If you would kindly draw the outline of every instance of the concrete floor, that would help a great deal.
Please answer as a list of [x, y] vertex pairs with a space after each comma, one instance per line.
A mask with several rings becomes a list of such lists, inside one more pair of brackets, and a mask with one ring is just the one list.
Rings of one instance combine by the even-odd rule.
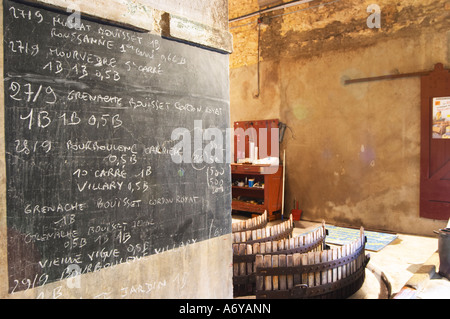
[[[365, 284], [370, 280], [370, 276], [374, 276], [378, 278], [383, 277], [384, 281], [379, 281], [380, 285], [384, 284], [384, 286], [390, 289], [389, 298], [400, 299], [418, 299], [427, 298], [427, 296], [435, 295], [445, 299], [450, 299], [450, 282], [446, 279], [440, 277], [437, 273], [439, 269], [439, 256], [437, 251], [438, 243], [438, 238], [415, 236], [402, 234], [398, 234], [399, 238], [378, 252], [374, 252], [368, 251], [371, 257], [367, 270], [372, 272], [362, 289], [356, 294], [358, 298], [371, 299], [376, 299], [375, 291], [372, 286]], [[430, 281], [439, 282], [439, 285], [431, 285]], [[388, 297], [386, 294], [378, 297], [383, 299]]]
[[450, 299], [450, 281], [447, 279], [440, 276], [437, 274], [430, 278], [432, 279], [427, 281], [422, 290], [416, 295], [416, 299]]
[[[370, 254], [370, 261], [366, 269], [366, 279], [361, 289], [349, 299], [450, 299], [450, 281], [438, 275], [439, 267], [438, 240], [437, 235], [433, 237], [433, 230], [430, 230], [430, 237], [426, 237], [403, 234], [398, 234], [398, 238], [378, 252], [366, 251], [366, 254]], [[304, 221], [296, 221], [293, 235], [296, 236], [306, 232], [319, 226], [319, 223]], [[233, 215], [233, 221], [237, 220], [245, 218], [245, 217]], [[269, 222], [269, 225], [280, 222], [280, 221]]]

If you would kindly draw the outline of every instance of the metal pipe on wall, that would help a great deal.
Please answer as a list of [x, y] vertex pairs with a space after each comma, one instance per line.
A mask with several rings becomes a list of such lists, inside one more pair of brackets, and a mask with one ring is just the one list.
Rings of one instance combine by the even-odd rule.
[[277, 10], [288, 8], [293, 6], [311, 2], [315, 0], [296, 0], [291, 2], [278, 5], [265, 9], [254, 12], [238, 17], [229, 20], [229, 22], [234, 22], [249, 18], [255, 16], [265, 13]]

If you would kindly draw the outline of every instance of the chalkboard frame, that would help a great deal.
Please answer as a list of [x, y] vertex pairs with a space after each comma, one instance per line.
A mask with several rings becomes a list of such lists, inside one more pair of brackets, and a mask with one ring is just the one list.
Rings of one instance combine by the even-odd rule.
[[[36, 166], [41, 171], [58, 170], [62, 161], [69, 161], [79, 154], [84, 146], [84, 152], [88, 152], [94, 147], [92, 142], [87, 146], [87, 133], [84, 143], [74, 139], [66, 139], [65, 148], [60, 140], [60, 151], [58, 154], [60, 156], [67, 151], [66, 155], [48, 165], [38, 159], [43, 156], [49, 145], [44, 145], [42, 140], [37, 139], [34, 144], [25, 145], [24, 140], [31, 141], [35, 137], [46, 134], [42, 132], [46, 127], [40, 127], [35, 130], [35, 127], [31, 127], [40, 121], [41, 126], [45, 126], [45, 120], [49, 113], [44, 107], [41, 114], [42, 116], [32, 122], [31, 119], [36, 115], [34, 107], [29, 107], [34, 113], [16, 113], [17, 109], [21, 108], [21, 102], [14, 99], [20, 96], [15, 94], [17, 87], [11, 84], [14, 82], [21, 86], [21, 89], [28, 84], [30, 92], [38, 92], [30, 90], [39, 80], [46, 79], [45, 83], [55, 83], [54, 85], [60, 85], [63, 81], [57, 77], [43, 77], [30, 76], [29, 72], [26, 77], [19, 76], [23, 70], [13, 70], [11, 52], [8, 52], [9, 37], [8, 23], [13, 23], [7, 19], [11, 19], [8, 10], [5, 10], [10, 3], [30, 8], [30, 10], [41, 10], [50, 16], [52, 15], [64, 15], [65, 13], [45, 6], [24, 4], [21, 1], [4, 1], [4, 24], [5, 39], [4, 40], [5, 63], [4, 80], [5, 80], [5, 144], [7, 157], [7, 225], [8, 225], [8, 268], [10, 293], [30, 288], [22, 283], [32, 281], [36, 286], [50, 282], [61, 280], [73, 274], [73, 270], [76, 275], [79, 270], [81, 274], [99, 270], [94, 266], [89, 267], [82, 261], [82, 257], [94, 259], [94, 255], [108, 267], [126, 261], [130, 255], [111, 246], [107, 253], [102, 255], [101, 249], [97, 250], [94, 248], [106, 248], [100, 245], [91, 244], [90, 253], [80, 250], [79, 253], [71, 251], [70, 254], [57, 257], [42, 258], [42, 256], [35, 256], [37, 251], [40, 255], [53, 249], [61, 253], [64, 249], [54, 249], [57, 246], [42, 244], [47, 241], [50, 242], [50, 235], [44, 232], [45, 224], [39, 224], [45, 222], [34, 215], [42, 215], [50, 216], [50, 209], [54, 214], [62, 213], [59, 220], [52, 219], [52, 223], [58, 222], [58, 225], [71, 225], [72, 218], [76, 219], [93, 205], [103, 209], [108, 201], [105, 200], [101, 202], [89, 199], [86, 200], [89, 204], [68, 200], [67, 203], [59, 203], [61, 206], [51, 202], [52, 205], [45, 205], [45, 201], [40, 201], [39, 204], [31, 204], [26, 200], [32, 197], [34, 199], [51, 198], [58, 190], [52, 188], [42, 190], [42, 184], [32, 182], [32, 191], [22, 189], [24, 195], [18, 195], [17, 189], [28, 188], [19, 183], [25, 180], [38, 180], [34, 178], [27, 177], [27, 174], [18, 175], [18, 171], [36, 170]], [[133, 238], [151, 238], [148, 242], [147, 253], [150, 255], [181, 247], [179, 246], [231, 233], [231, 210], [229, 163], [214, 163], [213, 165], [203, 167], [200, 170], [198, 165], [196, 168], [191, 163], [183, 163], [176, 166], [176, 177], [178, 180], [167, 184], [165, 189], [161, 189], [161, 181], [168, 177], [163, 175], [159, 177], [158, 181], [147, 188], [151, 188], [154, 194], [162, 194], [159, 197], [147, 198], [147, 210], [136, 215], [136, 219], [131, 222], [136, 222], [136, 228], [143, 227], [135, 233], [128, 235]], [[212, 95], [208, 90], [202, 90], [186, 84], [188, 92], [177, 91], [177, 84], [171, 87], [170, 90], [156, 90], [150, 94], [166, 97], [165, 105], [156, 103], [156, 108], [160, 107], [161, 111], [165, 106], [177, 109], [179, 116], [177, 124], [190, 124], [190, 128], [193, 131], [192, 123], [196, 119], [202, 121], [209, 127], [219, 127], [225, 133], [225, 130], [229, 126], [228, 63], [227, 56], [215, 50], [210, 50], [181, 41], [170, 40], [164, 37], [134, 31], [120, 26], [121, 29], [169, 44], [174, 48], [178, 48], [192, 52], [190, 57], [205, 56], [212, 60], [207, 71], [215, 71], [211, 69], [211, 64], [218, 62], [218, 70], [201, 79], [209, 85], [211, 75], [218, 74], [222, 81], [211, 90], [214, 92]], [[161, 207], [157, 211], [159, 217], [171, 210], [164, 206], [172, 203], [164, 204], [163, 198], [167, 198], [162, 195], [175, 194], [173, 200], [179, 204], [190, 204], [187, 214], [184, 209], [178, 209], [173, 218], [155, 227], [156, 222], [137, 218], [150, 211], [155, 215], [154, 207]], [[84, 232], [95, 232], [98, 225], [100, 234], [102, 235], [112, 230], [101, 230], [107, 224], [110, 228], [114, 227], [114, 236], [112, 236], [117, 241], [124, 241], [128, 238], [123, 227], [117, 222], [117, 225], [113, 225], [115, 219], [109, 220], [99, 225], [89, 224], [89, 221], [84, 221], [86, 225], [80, 225], [88, 229], [84, 229]], [[83, 107], [86, 98], [90, 98], [89, 95], [86, 97], [81, 92], [76, 98], [81, 102], [73, 106], [68, 113], [57, 114], [60, 121], [66, 122], [65, 127], [82, 119], [78, 113], [72, 117], [68, 115]], [[190, 117], [186, 114], [187, 110], [186, 105], [192, 105], [188, 103], [209, 103], [217, 108], [209, 106], [211, 112], [197, 114], [199, 117]], [[88, 187], [90, 191], [96, 192], [95, 185], [76, 184], [77, 188], [74, 188], [73, 176], [80, 178], [88, 170], [79, 168], [78, 172], [75, 166], [71, 168], [72, 187], [71, 191], [80, 190], [80, 187]], [[203, 187], [212, 203], [214, 201], [214, 208], [208, 199], [206, 202], [202, 201], [201, 205], [198, 202], [200, 196], [186, 195], [194, 185], [199, 189]], [[62, 189], [70, 178], [60, 178], [55, 173], [53, 177], [45, 176], [44, 186], [53, 185], [55, 183]], [[37, 85], [37, 89], [48, 93], [45, 97], [61, 97], [51, 85], [43, 86]], [[20, 134], [20, 131], [15, 128], [26, 122], [28, 115], [29, 131], [34, 131], [25, 136], [15, 135], [11, 138], [11, 133]], [[108, 205], [137, 205], [140, 199], [125, 201], [122, 195], [121, 200], [110, 200]], [[83, 20], [92, 24], [104, 26], [106, 28], [119, 26], [105, 21], [96, 21], [97, 19], [82, 17]], [[83, 125], [90, 125], [94, 120], [89, 121], [92, 118], [95, 119], [95, 124], [104, 123], [105, 119], [112, 120], [113, 116], [103, 117], [92, 116], [83, 119], [88, 123]], [[130, 116], [132, 123], [136, 125], [143, 123], [145, 119], [151, 120], [151, 117], [143, 117], [142, 114]], [[120, 179], [123, 174], [120, 169], [110, 171], [110, 167], [103, 172], [103, 175], [110, 175]], [[169, 131], [163, 132], [167, 127], [156, 126], [155, 135], [164, 135], [167, 138]], [[32, 166], [23, 166], [19, 170], [11, 167], [19, 165], [20, 162], [32, 159]], [[133, 161], [133, 149], [129, 147], [121, 155], [126, 154], [127, 160]], [[89, 167], [89, 171], [86, 174], [102, 174], [102, 169], [99, 167]], [[194, 80], [199, 80], [200, 72], [190, 69], [185, 74], [191, 76], [193, 74]], [[81, 239], [76, 244], [74, 240], [68, 241], [71, 249], [75, 250], [83, 243]], [[176, 101], [184, 97], [187, 101], [183, 110], [182, 107], [176, 108]], [[141, 147], [142, 155], [147, 150], [149, 154], [155, 155], [155, 148], [151, 149], [151, 146]], [[222, 190], [218, 187], [212, 191], [210, 185], [210, 181], [218, 180], [219, 185], [221, 183]], [[145, 175], [147, 166], [144, 166], [141, 171], [131, 171], [134, 176]], [[25, 155], [26, 149], [37, 154], [35, 157], [31, 156], [25, 159], [19, 157]], [[114, 134], [114, 128], [110, 128], [101, 139], [104, 140]], [[57, 235], [78, 238], [72, 229], [64, 234]], [[77, 89], [80, 85], [79, 81], [71, 80], [63, 85], [75, 85]], [[187, 177], [190, 174], [191, 181], [189, 183], [180, 183], [180, 179]], [[28, 99], [28, 102], [33, 101], [36, 95], [22, 96], [22, 99]], [[55, 129], [51, 136], [58, 136], [59, 130], [64, 131], [59, 127]], [[97, 78], [96, 83], [100, 91], [105, 89]], [[121, 92], [140, 86], [133, 83]], [[211, 194], [214, 190], [222, 194], [218, 199]], [[52, 100], [41, 100], [41, 103], [52, 105]], [[68, 100], [60, 109], [60, 111], [70, 109], [67, 108]], [[56, 264], [61, 264], [64, 257], [66, 265], [57, 268]], [[94, 146], [99, 149], [109, 147], [103, 144]], [[146, 242], [133, 244], [136, 251], [138, 244], [143, 247]], [[51, 271], [46, 268], [52, 259], [53, 263]], [[76, 134], [77, 130], [73, 130], [70, 136], [80, 137]], [[28, 234], [32, 231], [40, 235], [33, 237]], [[156, 167], [164, 164], [164, 161], [157, 162]], [[14, 202], [20, 196], [20, 205]], [[10, 49], [12, 51], [18, 49], [14, 47], [14, 42]], [[25, 68], [33, 68], [35, 65], [26, 65]], [[39, 176], [39, 174], [31, 173], [31, 177]], [[170, 239], [165, 235], [169, 229]], [[141, 258], [146, 256], [132, 256], [133, 258]], [[107, 184], [97, 184], [107, 188], [112, 186], [103, 186]], [[21, 228], [20, 225], [27, 224], [25, 228]], [[120, 144], [111, 147], [120, 148]], [[161, 244], [156, 246], [154, 243], [157, 241]], [[136, 184], [131, 184], [136, 191]], [[195, 210], [200, 210], [201, 213], [196, 213]], [[213, 112], [220, 112], [219, 116]], [[184, 111], [183, 115], [179, 115], [181, 111]], [[67, 267], [74, 264], [76, 267]], [[113, 139], [121, 139], [116, 136]], [[102, 236], [98, 236], [100, 242]], [[143, 224], [138, 226], [139, 221]], [[107, 99], [103, 97], [103, 102]], [[120, 233], [118, 238], [116, 233]], [[36, 98], [39, 101], [40, 97]]]

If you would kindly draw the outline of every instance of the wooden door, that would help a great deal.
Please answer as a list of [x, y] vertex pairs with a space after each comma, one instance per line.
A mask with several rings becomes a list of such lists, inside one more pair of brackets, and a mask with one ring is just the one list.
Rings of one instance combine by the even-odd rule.
[[443, 106], [447, 101], [450, 105], [450, 74], [448, 70], [444, 69], [442, 64], [437, 64], [431, 74], [421, 77], [421, 163], [420, 194], [420, 217], [442, 220], [447, 220], [450, 216], [450, 137], [450, 111]]

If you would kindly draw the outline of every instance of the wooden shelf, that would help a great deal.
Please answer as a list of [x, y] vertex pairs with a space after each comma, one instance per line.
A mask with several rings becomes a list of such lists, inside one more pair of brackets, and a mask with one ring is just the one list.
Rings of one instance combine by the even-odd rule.
[[[237, 181], [244, 181], [254, 177], [255, 183], [264, 184], [264, 188], [243, 187], [235, 186], [232, 187], [232, 210], [251, 212], [259, 214], [263, 213], [267, 211], [269, 221], [281, 218], [283, 177], [283, 166], [281, 166], [243, 164], [231, 164], [232, 186]], [[278, 129], [279, 125], [279, 119], [269, 119], [271, 120], [240, 121], [234, 122], [234, 161], [238, 162], [237, 158], [250, 158], [252, 151], [249, 145], [253, 145], [258, 148], [257, 158], [275, 157], [279, 157], [279, 145], [274, 145], [272, 150], [272, 129]], [[254, 200], [265, 204], [253, 204], [240, 200], [235, 199], [243, 199]], [[278, 138], [273, 141], [279, 144]]]
[[[255, 182], [264, 183], [264, 188], [259, 187], [237, 186], [232, 186], [232, 197], [234, 198], [232, 202], [232, 209], [238, 211], [253, 212], [259, 214], [261, 214], [267, 211], [269, 220], [274, 220], [280, 217], [279, 211], [281, 211], [282, 195], [283, 166], [275, 167], [270, 167], [266, 165], [255, 165], [231, 164], [232, 182], [239, 181], [244, 179], [255, 178]], [[249, 202], [235, 199], [238, 197], [263, 201], [263, 204], [254, 204]]]
[[266, 210], [265, 205], [251, 203], [238, 200], [233, 200], [232, 202], [232, 206], [234, 210], [244, 211], [249, 212], [261, 213], [262, 214]]
[[232, 188], [234, 189], [238, 189], [254, 191], [264, 191], [264, 188], [260, 187], [253, 187], [243, 186], [245, 187], [238, 186], [234, 186], [233, 184]]

